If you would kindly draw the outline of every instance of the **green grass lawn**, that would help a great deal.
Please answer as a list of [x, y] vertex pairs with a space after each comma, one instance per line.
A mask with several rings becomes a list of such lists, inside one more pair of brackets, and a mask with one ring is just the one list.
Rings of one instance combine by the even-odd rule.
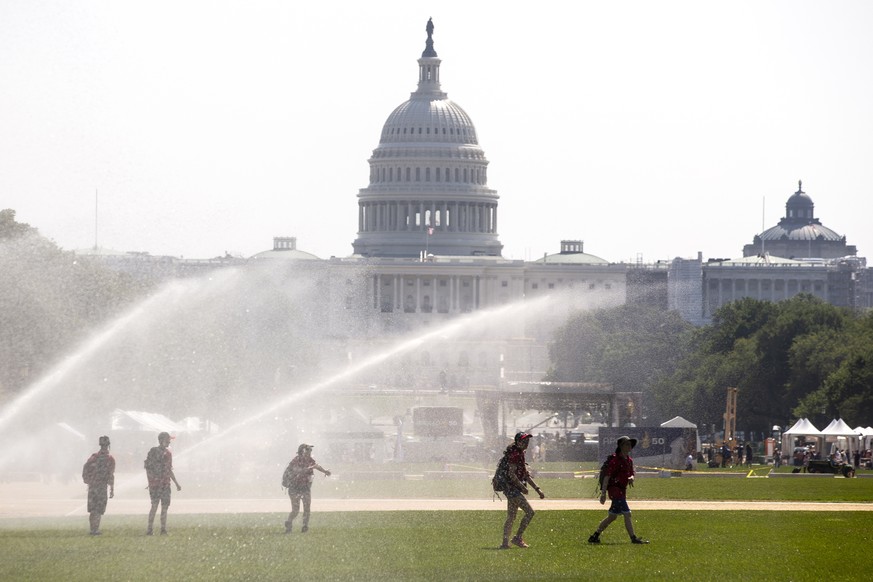
[[[737, 469], [705, 469], [697, 472], [708, 476], [667, 478], [655, 477], [640, 477], [630, 495], [631, 499], [698, 500], [716, 500], [731, 501], [754, 500], [862, 502], [873, 500], [873, 478], [848, 479], [833, 477], [803, 477], [745, 478], [749, 470]], [[491, 498], [490, 477], [493, 467], [457, 466], [453, 470], [480, 470], [482, 477], [459, 479], [428, 479], [423, 476], [429, 471], [442, 471], [442, 464], [390, 465], [370, 466], [365, 473], [360, 466], [331, 467], [339, 478], [326, 479], [317, 474], [313, 490], [315, 497], [356, 498], [448, 498], [466, 499]], [[536, 478], [549, 498], [593, 498], [595, 494], [595, 471], [600, 466], [596, 463], [539, 463], [532, 466], [538, 472], [577, 472], [592, 478]], [[283, 496], [276, 475], [266, 475], [262, 482], [233, 484], [205, 480], [201, 482], [185, 480], [185, 494], [206, 497], [264, 497]], [[755, 466], [753, 474], [764, 477], [770, 473], [771, 467]], [[398, 479], [372, 479], [380, 471], [399, 475]], [[416, 474], [422, 476], [417, 480], [407, 480], [402, 476]], [[361, 478], [347, 479], [351, 472], [363, 474]], [[779, 472], [790, 473], [791, 467], [782, 467]], [[870, 470], [862, 469], [858, 475], [869, 474]], [[732, 472], [732, 477], [718, 475]]]
[[[854, 479], [819, 477], [797, 478], [689, 477], [668, 478], [646, 477], [637, 479], [637, 484], [629, 493], [630, 499], [703, 500], [740, 501], [747, 500], [865, 502], [873, 500], [873, 479]], [[346, 498], [491, 498], [490, 478], [477, 479], [404, 481], [348, 481], [316, 480], [314, 491], [315, 496]], [[594, 498], [596, 479], [556, 479], [538, 478], [537, 482], [549, 498]]]
[[[488, 478], [452, 480], [315, 480], [312, 531], [284, 536], [282, 523], [286, 514], [188, 515], [170, 513], [170, 536], [144, 536], [144, 515], [118, 516], [110, 510], [103, 523], [104, 536], [89, 537], [86, 517], [0, 519], [0, 580], [491, 580], [611, 580], [623, 577], [638, 580], [674, 579], [683, 576], [696, 580], [774, 580], [869, 579], [864, 559], [873, 539], [873, 512], [693, 511], [638, 510], [633, 514], [637, 532], [653, 542], [646, 546], [630, 545], [620, 519], [605, 532], [601, 547], [583, 543], [606, 511], [539, 511], [525, 537], [532, 548], [498, 551], [504, 515], [499, 511], [441, 511], [318, 513], [319, 500], [329, 497], [364, 498], [491, 498]], [[873, 479], [711, 477], [641, 477], [629, 494], [631, 508], [638, 499], [693, 500], [870, 502], [873, 498]], [[538, 480], [549, 498], [594, 498], [594, 479], [544, 478]], [[227, 486], [215, 483], [207, 487], [186, 487], [181, 494], [234, 496]], [[282, 496], [275, 482], [263, 487], [278, 499]]]
[[633, 517], [639, 534], [652, 540], [649, 546], [630, 545], [620, 519], [603, 534], [600, 547], [583, 542], [606, 512], [600, 511], [539, 511], [525, 536], [532, 548], [499, 551], [503, 513], [474, 511], [436, 512], [406, 512], [313, 513], [310, 533], [284, 535], [282, 524], [286, 514], [170, 515], [170, 536], [144, 536], [142, 516], [105, 516], [102, 537], [88, 537], [85, 518], [7, 520], [0, 523], [0, 580], [446, 580], [673, 580], [683, 577], [695, 580], [861, 580], [870, 577], [866, 567], [858, 567], [873, 541], [870, 513], [838, 512], [815, 514], [804, 512], [637, 511]]

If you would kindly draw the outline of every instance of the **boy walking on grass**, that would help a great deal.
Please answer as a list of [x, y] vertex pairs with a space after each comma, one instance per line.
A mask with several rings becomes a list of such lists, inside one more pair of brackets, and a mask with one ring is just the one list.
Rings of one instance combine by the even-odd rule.
[[[521, 548], [529, 547], [522, 537], [535, 513], [525, 496], [529, 492], [528, 484], [535, 490], [541, 499], [545, 498], [544, 494], [534, 481], [529, 473], [525, 459], [525, 452], [533, 435], [526, 433], [520, 432], [515, 435], [513, 444], [509, 445], [504, 453], [508, 458], [507, 488], [505, 492], [507, 503], [507, 516], [504, 524], [503, 539], [500, 549], [509, 549], [511, 543]], [[510, 539], [514, 521], [519, 508], [524, 514], [515, 536]]]
[[631, 511], [628, 506], [626, 498], [626, 491], [629, 483], [633, 487], [634, 474], [633, 461], [629, 454], [638, 441], [627, 436], [623, 436], [618, 439], [615, 454], [610, 456], [600, 484], [601, 490], [600, 503], [604, 505], [608, 494], [611, 502], [607, 517], [602, 520], [593, 534], [587, 539], [590, 544], [600, 544], [600, 534], [620, 515], [624, 516], [625, 527], [632, 543], [637, 544], [648, 544], [649, 542], [636, 536], [631, 517]]
[[299, 445], [297, 455], [292, 459], [284, 472], [282, 482], [283, 486], [288, 488], [288, 492], [292, 505], [292, 510], [284, 524], [286, 534], [292, 532], [292, 523], [300, 511], [300, 503], [303, 503], [302, 533], [306, 533], [309, 527], [311, 500], [311, 487], [314, 476], [314, 469], [329, 477], [332, 472], [323, 468], [311, 456], [313, 445], [303, 443]]

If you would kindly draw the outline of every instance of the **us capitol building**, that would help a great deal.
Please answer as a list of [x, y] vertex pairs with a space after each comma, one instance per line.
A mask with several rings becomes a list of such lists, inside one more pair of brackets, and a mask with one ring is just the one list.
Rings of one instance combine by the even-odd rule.
[[[513, 360], [516, 379], [540, 381], [547, 365], [546, 346], [552, 330], [576, 310], [640, 303], [676, 311], [696, 325], [706, 324], [720, 305], [746, 297], [776, 301], [806, 292], [839, 306], [861, 309], [873, 306], [873, 276], [853, 245], [815, 218], [813, 200], [800, 188], [787, 199], [785, 217], [744, 246], [742, 258], [704, 260], [702, 255], [649, 264], [611, 263], [584, 250], [582, 240], [556, 240], [556, 252], [531, 261], [503, 259], [499, 231], [499, 195], [488, 186], [488, 163], [471, 117], [442, 90], [441, 61], [434, 47], [433, 26], [429, 20], [424, 51], [418, 61], [417, 89], [388, 116], [369, 161], [369, 182], [357, 195], [358, 231], [349, 256], [323, 259], [299, 249], [294, 236], [276, 236], [272, 248], [247, 259], [224, 258], [199, 260], [94, 252], [109, 264], [128, 271], [171, 277], [186, 276], [230, 265], [252, 266], [285, 264], [316, 278], [326, 333], [362, 347], [378, 338], [439, 324], [460, 315], [562, 291], [561, 307], [534, 321], [520, 320], [494, 337], [494, 345], [450, 357], [492, 368], [499, 357]], [[470, 376], [457, 383], [476, 383]]]

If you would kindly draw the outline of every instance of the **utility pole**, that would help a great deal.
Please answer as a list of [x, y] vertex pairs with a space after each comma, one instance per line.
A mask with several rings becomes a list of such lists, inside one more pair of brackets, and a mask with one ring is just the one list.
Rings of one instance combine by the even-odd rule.
[[726, 411], [724, 415], [724, 440], [726, 443], [735, 439], [736, 431], [737, 392], [739, 390], [735, 387], [728, 387], [727, 390], [726, 407]]

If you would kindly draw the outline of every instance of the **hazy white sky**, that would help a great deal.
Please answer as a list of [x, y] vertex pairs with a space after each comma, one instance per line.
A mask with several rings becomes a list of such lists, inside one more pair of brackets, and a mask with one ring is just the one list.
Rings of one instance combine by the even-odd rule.
[[94, 245], [95, 191], [99, 192], [99, 245], [106, 248], [199, 258], [231, 252], [247, 256], [271, 247], [273, 235], [298, 236], [298, 247], [322, 257], [349, 255], [357, 228], [357, 191], [368, 183], [368, 161], [386, 117], [414, 91], [428, 16], [434, 19], [443, 90], [472, 117], [489, 163], [489, 185], [500, 194], [498, 226], [506, 257], [521, 259], [558, 251], [561, 238], [583, 239], [586, 251], [612, 261], [659, 260], [677, 256], [736, 257], [755, 234], [777, 222], [801, 178], [823, 224], [847, 236], [863, 256], [873, 256], [873, 1], [682, 2], [646, 1], [509, 2], [419, 1], [335, 2], [247, 1], [2, 0], [0, 4], [0, 204], [68, 250]]

